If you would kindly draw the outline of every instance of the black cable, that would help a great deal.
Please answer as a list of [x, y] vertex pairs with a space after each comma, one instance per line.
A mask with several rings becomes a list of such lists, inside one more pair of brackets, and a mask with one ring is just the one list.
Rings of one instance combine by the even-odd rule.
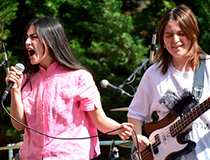
[[50, 138], [62, 140], [78, 140], [89, 139], [97, 137], [108, 134], [114, 132], [123, 128], [123, 127], [118, 128], [114, 130], [104, 133], [99, 134], [94, 136], [89, 137], [75, 138], [61, 138], [48, 135], [38, 131], [32, 128], [31, 128], [28, 126], [19, 121], [14, 117], [10, 114], [4, 106], [3, 101], [1, 101], [1, 104], [6, 113], [14, 120], [18, 123], [25, 127], [26, 128], [31, 130], [35, 132]]
[[[1, 104], [6, 113], [14, 120], [18, 123], [25, 127], [26, 128], [31, 130], [41, 135], [51, 138], [61, 140], [80, 140], [89, 139], [102, 136], [103, 135], [104, 135], [114, 132], [123, 128], [123, 127], [118, 128], [114, 130], [104, 133], [99, 134], [94, 136], [89, 137], [75, 138], [61, 138], [48, 135], [38, 131], [32, 128], [31, 128], [28, 126], [19, 121], [8, 112], [3, 103], [3, 101], [1, 101]], [[136, 132], [134, 128], [132, 128], [132, 129], [134, 133], [137, 144], [137, 153], [139, 158], [140, 158], [139, 147], [139, 145]]]
[[134, 128], [132, 128], [134, 133], [135, 138], [137, 146], [136, 145], [137, 149], [137, 152], [136, 152], [138, 155], [139, 160], [140, 160], [140, 152], [139, 154], [140, 149], [137, 136], [136, 132]]

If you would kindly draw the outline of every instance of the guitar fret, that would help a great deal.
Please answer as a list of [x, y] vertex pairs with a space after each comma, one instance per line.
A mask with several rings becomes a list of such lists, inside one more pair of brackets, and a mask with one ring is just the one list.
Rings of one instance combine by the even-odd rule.
[[203, 113], [209, 109], [210, 108], [209, 99], [206, 100], [202, 103], [201, 104], [194, 107], [187, 113], [184, 115], [177, 121], [173, 124], [171, 125], [169, 129], [172, 137], [175, 137], [176, 136], [184, 129], [189, 125], [197, 118]]
[[[173, 124], [167, 126], [163, 126], [161, 127], [166, 127], [166, 129], [164, 128], [158, 129], [158, 132], [151, 137], [151, 135], [148, 137], [151, 139], [152, 145], [146, 148], [142, 151], [134, 150], [134, 151], [131, 155], [132, 160], [154, 160], [157, 154], [159, 157], [159, 153], [163, 151], [163, 149], [166, 146], [162, 147], [163, 144], [164, 146], [164, 140], [169, 140], [169, 142], [173, 141], [173, 137], [174, 138], [180, 134], [184, 129], [188, 129], [188, 126], [197, 118], [210, 108], [210, 97], [202, 103], [193, 107], [192, 109], [182, 116], [179, 116], [175, 114], [175, 110], [171, 110], [171, 112], [161, 121], [161, 125], [166, 123], [166, 125], [169, 120], [170, 124], [173, 119]], [[151, 132], [151, 127], [149, 123], [142, 127], [149, 136], [149, 133], [154, 133], [155, 132]], [[182, 99], [188, 101], [180, 101], [183, 102], [189, 102], [190, 99], [187, 96], [186, 99]], [[177, 106], [185, 107], [186, 103], [179, 103], [181, 104]], [[148, 134], [147, 130], [150, 130]], [[164, 159], [163, 157], [159, 159]], [[172, 149], [172, 146], [168, 146], [171, 147]], [[194, 145], [190, 146], [193, 147], [193, 146]]]

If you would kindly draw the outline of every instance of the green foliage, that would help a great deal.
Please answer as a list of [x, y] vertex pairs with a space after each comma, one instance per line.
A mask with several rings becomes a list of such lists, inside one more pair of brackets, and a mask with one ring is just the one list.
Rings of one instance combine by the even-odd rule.
[[[71, 40], [71, 46], [74, 54], [81, 64], [88, 68], [93, 74], [102, 96], [102, 101], [106, 111], [111, 108], [123, 105], [129, 106], [130, 98], [124, 97], [110, 91], [102, 89], [99, 85], [100, 82], [104, 77], [112, 83], [117, 85], [130, 75], [132, 71], [138, 67], [137, 64], [141, 62], [145, 58], [145, 53], [148, 53], [149, 47], [143, 45], [144, 40], [139, 38], [138, 35], [133, 35], [134, 31], [133, 19], [131, 15], [126, 15], [121, 12], [122, 5], [123, 5], [122, 1], [111, 0], [99, 1], [90, 1], [86, 0], [82, 1], [78, 0], [74, 0], [66, 2], [62, 5], [61, 5], [59, 18], [63, 20], [67, 33]], [[114, 104], [112, 99], [116, 99]]]
[[[66, 23], [73, 25], [69, 32], [71, 34], [75, 32], [80, 36], [81, 43], [80, 47], [84, 47], [84, 49], [79, 48], [73, 48], [76, 57], [78, 57], [80, 62], [97, 73], [96, 76], [103, 70], [103, 75], [110, 73], [111, 69], [122, 68], [129, 68], [132, 66], [129, 62], [135, 59], [139, 59], [146, 49], [139, 50], [143, 48], [138, 38], [134, 38], [131, 34], [134, 28], [131, 16], [127, 16], [121, 13], [122, 2], [113, 0], [111, 2], [110, 0], [102, 2], [96, 1], [81, 1], [75, 0], [65, 4], [65, 8], [70, 7], [66, 10], [71, 10], [74, 15], [67, 13], [62, 14], [62, 19], [70, 21], [70, 23]], [[85, 58], [80, 56], [80, 51], [84, 52], [85, 50]], [[73, 13], [80, 13], [84, 16], [82, 17]], [[75, 21], [75, 19], [80, 19], [79, 21]], [[80, 50], [76, 52], [76, 49]], [[68, 29], [66, 25], [67, 31]]]
[[[130, 104], [131, 98], [116, 93], [107, 89], [102, 89], [99, 84], [102, 79], [108, 79], [113, 84], [117, 86], [123, 83], [126, 78], [130, 76], [133, 71], [138, 68], [138, 64], [149, 57], [149, 51], [151, 43], [153, 31], [159, 23], [161, 17], [166, 10], [183, 2], [184, 1], [178, 0], [169, 1], [165, 0], [144, 0], [142, 1], [134, 0], [49, 0], [1, 0], [0, 5], [0, 41], [4, 42], [7, 48], [9, 63], [13, 65], [21, 60], [23, 54], [22, 45], [22, 36], [26, 25], [33, 17], [52, 16], [60, 19], [65, 28], [73, 53], [80, 63], [90, 70], [94, 77], [97, 85], [101, 94], [101, 98], [106, 114], [119, 122], [126, 121], [126, 113], [114, 112], [109, 111], [111, 108], [126, 107]], [[210, 20], [210, 0], [193, 0], [184, 2], [187, 5], [191, 8], [197, 17], [201, 33], [199, 41], [203, 50], [209, 53], [210, 47], [208, 43], [210, 40], [209, 32]], [[5, 143], [12, 140], [16, 141], [21, 133], [12, 128], [9, 116], [0, 108], [0, 115], [1, 119], [0, 123], [1, 135], [3, 137], [0, 141], [6, 139]], [[0, 79], [2, 83], [0, 93], [5, 89], [5, 71], [1, 67]], [[136, 88], [141, 78], [141, 72], [138, 72], [136, 78], [132, 84], [129, 84], [134, 88]], [[128, 92], [133, 93], [131, 88], [127, 85], [123, 87]], [[9, 96], [5, 105], [9, 107]], [[0, 55], [1, 60], [3, 55]]]
[[[12, 22], [16, 17], [16, 12], [18, 9], [18, 3], [13, 0], [1, 0], [0, 5], [0, 20], [1, 18], [0, 25], [0, 42], [4, 44], [7, 48], [7, 44], [6, 40], [10, 37], [11, 37], [11, 32], [8, 26], [10, 26]], [[17, 139], [16, 136], [14, 138], [14, 134], [9, 134], [7, 133], [18, 132], [11, 127], [11, 123], [9, 118], [8, 115], [7, 116], [2, 108], [0, 108], [0, 130], [1, 132], [0, 141], [2, 145], [6, 145], [7, 143]], [[2, 92], [5, 87], [5, 82], [4, 80], [6, 75], [5, 72], [4, 68], [2, 67], [0, 70], [1, 74], [0, 75], [1, 84], [0, 91], [0, 95], [2, 95]], [[0, 53], [2, 53], [3, 52], [2, 45], [1, 43], [0, 45]], [[0, 61], [3, 62], [3, 56], [4, 55], [0, 54]], [[11, 53], [9, 50], [7, 53], [9, 58], [9, 56]]]
[[200, 44], [204, 51], [208, 53], [209, 55], [210, 53], [210, 45], [208, 44], [210, 40], [210, 35], [209, 37], [210, 29], [210, 1], [208, 0], [202, 0], [200, 1], [195, 3], [196, 11], [195, 9], [196, 13], [195, 13], [199, 24], [200, 34], [200, 38], [199, 40]]
[[25, 3], [28, 8], [33, 9], [34, 15], [34, 17], [41, 17], [46, 16], [46, 15], [55, 17], [59, 15], [59, 11], [60, 5], [61, 5], [67, 0], [52, 0], [54, 1], [50, 0], [26, 0], [26, 2]]
[[16, 17], [17, 6], [19, 4], [16, 2], [13, 1], [15, 0], [1, 0], [0, 7], [0, 20], [1, 18], [0, 25], [0, 41], [3, 41], [7, 39], [10, 35], [10, 30], [6, 28], [6, 25], [10, 25], [12, 20], [14, 20]]

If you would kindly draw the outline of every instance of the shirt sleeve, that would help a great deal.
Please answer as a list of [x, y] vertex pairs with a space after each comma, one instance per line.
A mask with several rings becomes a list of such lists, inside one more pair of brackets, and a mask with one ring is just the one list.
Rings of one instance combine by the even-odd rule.
[[144, 89], [140, 87], [142, 86], [140, 85], [137, 90], [133, 99], [132, 100], [130, 106], [129, 104], [129, 108], [127, 116], [131, 118], [137, 119], [141, 121], [143, 121], [150, 118], [150, 110], [148, 102], [150, 101], [148, 96], [144, 95], [146, 94], [145, 91], [141, 91]]
[[92, 75], [88, 72], [83, 70], [79, 77], [78, 84], [78, 100], [80, 104], [79, 107], [81, 110], [90, 111], [95, 109], [95, 107], [98, 108], [102, 107], [100, 98], [100, 94], [94, 81]]
[[146, 71], [140, 82], [136, 92], [133, 99], [132, 100], [129, 106], [128, 112], [127, 116], [131, 118], [137, 119], [141, 121], [143, 121], [147, 120], [151, 118], [151, 104], [154, 98], [152, 92], [148, 92], [152, 90], [151, 86], [152, 87], [153, 85], [150, 76], [150, 72]]

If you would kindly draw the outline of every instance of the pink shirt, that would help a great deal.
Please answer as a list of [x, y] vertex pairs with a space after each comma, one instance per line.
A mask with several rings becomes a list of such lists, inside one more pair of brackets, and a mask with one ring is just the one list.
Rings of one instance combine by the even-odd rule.
[[[28, 126], [39, 131], [51, 136], [57, 137], [68, 138], [76, 137], [75, 138], [94, 136], [98, 134], [96, 129], [86, 111], [90, 111], [96, 109], [93, 107], [100, 108], [101, 106], [100, 95], [91, 74], [84, 70], [71, 71], [61, 66], [56, 62], [55, 62], [49, 66], [47, 70], [40, 67], [40, 69], [36, 74], [32, 76], [30, 80], [22, 91], [22, 98], [24, 106], [27, 123]], [[87, 139], [83, 140], [59, 140], [46, 137], [28, 129], [25, 129], [24, 138], [24, 142], [20, 150], [20, 154], [21, 160], [41, 160], [42, 157], [49, 160], [87, 160], [96, 157], [100, 154], [100, 147], [98, 138]]]

